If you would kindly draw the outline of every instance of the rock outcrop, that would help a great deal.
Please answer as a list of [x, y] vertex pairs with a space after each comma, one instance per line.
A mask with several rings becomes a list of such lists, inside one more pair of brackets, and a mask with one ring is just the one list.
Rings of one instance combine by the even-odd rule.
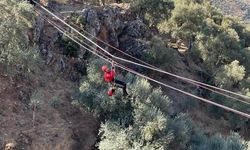
[[[96, 7], [86, 6], [82, 11], [80, 15], [81, 18], [79, 20], [83, 21], [84, 25], [84, 29], [92, 35], [86, 35], [101, 47], [113, 54], [117, 52], [116, 50], [100, 41], [95, 39], [94, 36], [101, 40], [110, 45], [138, 58], [142, 56], [143, 52], [149, 48], [149, 43], [148, 45], [147, 40], [151, 35], [149, 29], [142, 21], [138, 19], [126, 21], [124, 16], [127, 16], [126, 12], [119, 7], [115, 6]], [[54, 53], [54, 46], [53, 46], [58, 38], [56, 35], [57, 34], [55, 30], [53, 30], [53, 39], [52, 36], [44, 36], [49, 34], [44, 32], [43, 28], [48, 28], [48, 26], [44, 26], [45, 22], [39, 15], [37, 18], [37, 23], [35, 29], [35, 43], [41, 43], [40, 52], [46, 65], [54, 64], [55, 59], [58, 64], [59, 68], [58, 70], [62, 71], [66, 69], [67, 63], [59, 58], [63, 57]], [[80, 47], [80, 51], [78, 54], [78, 58], [84, 59], [84, 57], [86, 50]], [[85, 40], [88, 44], [98, 50], [100, 49], [90, 42]], [[49, 3], [49, 6], [51, 7], [54, 5]], [[79, 73], [79, 69], [75, 70]], [[80, 72], [81, 74], [85, 74], [84, 72]], [[80, 65], [77, 68], [81, 68]], [[40, 38], [42, 35], [42, 39]]]
[[[128, 53], [136, 57], [140, 57], [143, 51], [148, 48], [145, 38], [151, 37], [150, 32], [146, 25], [140, 20], [135, 20], [127, 22], [121, 19], [124, 14], [121, 9], [117, 7], [106, 6], [102, 9], [92, 8], [87, 8], [83, 10], [82, 17], [85, 23], [85, 29], [90, 33], [103, 41], [104, 41], [115, 47], [120, 49], [127, 53]], [[102, 43], [97, 41], [97, 42], [101, 47], [110, 51], [111, 52], [115, 52], [113, 49]]]

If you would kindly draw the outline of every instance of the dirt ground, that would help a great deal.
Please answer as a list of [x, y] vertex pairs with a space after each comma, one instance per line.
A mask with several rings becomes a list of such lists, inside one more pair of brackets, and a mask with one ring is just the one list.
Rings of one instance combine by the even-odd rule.
[[[92, 149], [93, 145], [95, 144], [98, 126], [97, 122], [90, 114], [84, 113], [79, 110], [71, 104], [72, 99], [72, 95], [77, 86], [75, 83], [65, 80], [65, 78], [61, 76], [52, 76], [49, 70], [44, 70], [41, 74], [31, 77], [33, 79], [25, 79], [25, 77], [17, 77], [12, 83], [7, 77], [0, 77], [0, 144], [1, 150], [6, 143], [12, 142], [17, 144], [16, 149], [33, 150], [84, 150]], [[35, 121], [35, 126], [33, 126], [33, 108], [30, 101], [20, 98], [20, 95], [28, 95], [33, 92], [34, 94], [34, 90], [39, 91], [38, 98], [40, 103], [37, 106]]]

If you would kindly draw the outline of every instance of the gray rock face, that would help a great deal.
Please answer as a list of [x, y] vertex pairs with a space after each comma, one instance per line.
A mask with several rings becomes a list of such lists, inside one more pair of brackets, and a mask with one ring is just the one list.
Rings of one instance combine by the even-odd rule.
[[96, 36], [99, 31], [101, 26], [99, 18], [97, 14], [97, 11], [95, 9], [87, 8], [88, 9], [84, 9], [83, 12], [82, 17], [84, 18], [86, 25], [85, 27], [87, 31], [91, 33], [92, 35]]
[[150, 32], [149, 30], [143, 22], [139, 20], [136, 20], [128, 23], [127, 24], [123, 30], [123, 31], [119, 36], [120, 45], [120, 49], [121, 49], [130, 54], [138, 58], [140, 58], [142, 54], [142, 52], [148, 48], [150, 46], [142, 39], [150, 37]]
[[142, 54], [142, 53], [146, 48], [147, 50], [147, 46], [141, 41], [132, 37], [125, 35], [123, 35], [120, 39], [119, 37], [120, 45], [120, 49], [129, 54], [138, 58], [140, 58]]
[[[141, 58], [142, 52], [148, 48], [148, 45], [144, 39], [150, 37], [150, 32], [146, 25], [140, 20], [127, 21], [123, 20], [126, 14], [122, 9], [116, 6], [106, 6], [102, 8], [98, 8], [87, 6], [82, 12], [81, 16], [83, 21], [85, 25], [85, 29], [92, 35], [101, 39], [101, 40], [106, 42], [113, 46], [118, 48], [136, 57]], [[54, 49], [46, 45], [40, 49], [40, 51], [47, 65], [52, 62], [54, 57], [52, 51]], [[35, 41], [37, 44], [40, 40], [40, 35], [43, 30], [44, 24], [44, 20], [38, 16], [37, 19], [37, 23], [35, 29]], [[98, 44], [103, 48], [107, 50], [112, 53], [116, 51], [106, 45], [99, 42]], [[80, 58], [82, 58], [86, 50], [82, 49], [79, 55]], [[59, 59], [62, 71], [65, 66], [62, 60]], [[49, 0], [46, 1], [52, 6], [53, 2]], [[51, 41], [50, 45], [54, 45], [55, 41]], [[94, 46], [89, 41], [88, 44]], [[105, 34], [104, 36], [100, 36], [101, 34]], [[92, 39], [94, 37], [87, 36]], [[58, 38], [51, 38], [56, 40]]]
[[124, 26], [123, 25], [122, 21], [120, 19], [120, 10], [118, 8], [114, 8], [110, 7], [106, 6], [108, 7], [104, 7], [102, 11], [99, 12], [100, 19], [103, 25], [105, 25], [106, 28], [107, 26], [108, 32], [108, 41], [112, 46], [119, 47], [118, 34], [120, 34], [122, 31]]
[[[146, 38], [150, 37], [150, 32], [146, 25], [141, 21], [140, 20], [136, 20], [128, 22], [122, 21], [121, 19], [121, 15], [125, 15], [124, 14], [120, 8], [116, 7], [105, 6], [103, 9], [99, 10], [92, 8], [88, 8], [84, 9], [82, 14], [83, 20], [85, 20], [86, 25], [85, 28], [88, 32], [97, 37], [104, 32], [103, 28], [107, 34], [107, 38], [105, 39], [101, 39], [107, 42], [111, 45], [120, 49], [136, 57], [141, 57], [142, 52], [148, 47], [146, 43], [143, 39]], [[100, 46], [106, 49], [108, 47], [104, 44], [100, 44]], [[110, 52], [114, 52], [116, 51], [112, 51]], [[110, 50], [111, 48], [107, 49]]]

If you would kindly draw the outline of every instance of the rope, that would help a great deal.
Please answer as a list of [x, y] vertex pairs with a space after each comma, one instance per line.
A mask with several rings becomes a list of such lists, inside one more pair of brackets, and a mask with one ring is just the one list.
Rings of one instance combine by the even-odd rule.
[[[135, 71], [130, 68], [124, 66], [118, 63], [116, 63], [116, 66], [127, 71], [132, 73], [141, 77], [149, 80], [166, 87], [184, 94], [200, 100], [209, 104], [219, 107], [223, 109], [234, 113], [245, 117], [249, 119], [250, 119], [250, 115], [248, 114], [237, 110], [217, 103], [207, 99], [197, 96], [179, 89], [166, 84], [156, 80], [147, 76], [142, 74]], [[62, 30], [54, 23], [51, 23], [54, 21], [45, 20], [47, 21], [55, 28], [60, 32], [62, 33], [73, 41], [75, 42], [84, 48], [92, 53], [108, 62], [112, 63], [112, 61], [107, 59], [88, 48], [84, 46], [69, 35]], [[93, 49], [92, 46], [91, 48]]]
[[210, 100], [200, 97], [184, 91], [179, 89], [166, 84], [149, 77], [145, 75], [139, 73], [129, 68], [123, 66], [119, 64], [117, 64], [117, 66], [132, 73], [141, 77], [149, 80], [166, 87], [179, 92], [189, 96], [200, 100], [206, 103], [219, 107], [223, 109], [234, 113], [245, 117], [249, 119], [250, 119], [250, 115], [248, 114], [237, 110], [223, 105], [221, 104], [219, 104]]
[[[87, 50], [97, 56], [103, 59], [108, 62], [112, 63], [112, 61], [107, 58], [104, 57], [106, 56], [100, 53], [100, 55], [96, 52], [91, 50], [90, 49], [83, 45], [79, 42], [74, 39], [68, 34], [67, 35], [66, 30], [62, 29], [62, 27], [61, 27], [55, 23], [56, 22], [49, 20], [51, 19], [47, 19], [46, 17], [41, 16], [41, 18], [42, 18], [46, 21], [56, 29], [63, 34], [73, 41], [79, 45], [83, 48]], [[74, 37], [79, 40], [81, 40], [77, 37]], [[42, 13], [38, 12], [36, 12], [40, 14]], [[103, 56], [100, 56], [101, 55]]]
[[[205, 86], [197, 84], [198, 83], [189, 82], [191, 81], [185, 81], [189, 83], [197, 86], [208, 90], [213, 92], [224, 96], [228, 98], [230, 98], [239, 102], [241, 102], [245, 104], [250, 105], [250, 102], [245, 101], [234, 97], [220, 92]], [[83, 44], [87, 45], [87, 43], [83, 41], [80, 42], [85, 43]], [[76, 38], [79, 40], [80, 40], [77, 36]]]
[[[250, 105], [250, 102], [249, 102], [242, 100], [236, 98], [229, 95], [227, 95], [218, 91], [214, 90], [202, 85], [199, 85], [199, 84], [188, 81], [185, 81], [189, 83], [190, 83], [199, 87], [201, 87], [208, 90], [213, 92], [224, 96], [228, 98], [230, 98], [243, 103], [246, 104]], [[134, 57], [130, 55], [126, 53], [125, 53], [122, 51], [108, 44], [110, 46], [113, 48], [114, 48], [120, 51], [128, 56]], [[86, 31], [83, 30], [84, 32], [97, 39], [96, 37]], [[74, 38], [76, 38], [80, 41], [86, 45], [88, 45], [86, 42], [82, 41], [77, 37]], [[74, 25], [79, 28], [77, 25], [73, 24]], [[151, 64], [147, 64], [145, 61], [145, 64], [149, 65]], [[136, 59], [138, 58], [133, 57]], [[141, 61], [140, 59], [137, 60]], [[103, 41], [102, 41], [102, 42], [106, 43]]]
[[[133, 59], [138, 61], [146, 65], [150, 66], [157, 69], [160, 69], [150, 64], [135, 57], [126, 53], [119, 49], [113, 46], [108, 43], [105, 43], [107, 42], [101, 40], [88, 32], [85, 30], [81, 28], [77, 25], [73, 23], [68, 23], [70, 24], [77, 28], [81, 31], [82, 31], [95, 39], [112, 48]], [[194, 85], [205, 89], [210, 91], [224, 96], [228, 98], [230, 98], [243, 103], [246, 104], [250, 105], [250, 102], [249, 102], [242, 100], [239, 99], [234, 97], [220, 92], [203, 85], [183, 79], [181, 79], [189, 83]], [[83, 43], [87, 44], [84, 42], [83, 42]]]
[[[87, 37], [71, 26], [63, 20], [51, 12], [40, 4], [36, 2], [35, 3], [37, 4], [44, 10], [59, 20], [64, 24], [79, 34], [87, 40], [99, 48], [114, 59], [120, 60], [126, 62], [143, 67], [149, 69], [163, 73], [177, 78], [181, 79], [185, 81], [189, 81], [190, 84], [197, 83], [193, 85], [197, 85], [204, 88], [206, 87], [206, 89], [210, 90], [208, 87], [212, 88], [225, 92], [242, 97], [246, 99], [250, 100], [250, 98], [247, 96], [237, 93], [227, 90], [210, 85], [197, 81], [187, 78], [177, 75], [171, 73], [158, 68], [145, 62], [143, 63], [151, 66], [148, 66], [141, 64], [115, 56], [111, 54]], [[250, 103], [242, 100], [237, 100], [247, 104], [249, 104]], [[233, 96], [226, 96], [228, 97], [236, 100], [238, 99], [231, 97]], [[112, 46], [112, 48], [118, 50], [118, 49]], [[135, 58], [136, 57], [131, 56], [131, 58]], [[216, 92], [216, 93], [221, 94], [220, 92]], [[129, 54], [124, 53], [127, 55]], [[139, 59], [136, 58], [138, 61]], [[142, 60], [139, 61], [142, 62]], [[154, 67], [149, 67], [152, 66]], [[120, 49], [119, 51], [121, 51]], [[225, 97], [225, 94], [224, 95]]]
[[[146, 65], [150, 66], [154, 68], [158, 69], [160, 69], [150, 64], [135, 57], [126, 53], [119, 49], [109, 44], [104, 41], [101, 40], [88, 32], [83, 29], [80, 28], [80, 27], [73, 23], [68, 23], [74, 26], [80, 30], [81, 31], [82, 31], [95, 39], [112, 48], [133, 59], [138, 61]], [[220, 92], [203, 85], [195, 83], [196, 82], [192, 82], [185, 79], [181, 79], [185, 81], [186, 81], [186, 82], [194, 85], [205, 89], [210, 91], [224, 96], [228, 98], [230, 98], [243, 103], [249, 105], [250, 105], [250, 102], [249, 102], [242, 100], [239, 99], [234, 97]], [[82, 43], [86, 44], [86, 42], [82, 41]]]

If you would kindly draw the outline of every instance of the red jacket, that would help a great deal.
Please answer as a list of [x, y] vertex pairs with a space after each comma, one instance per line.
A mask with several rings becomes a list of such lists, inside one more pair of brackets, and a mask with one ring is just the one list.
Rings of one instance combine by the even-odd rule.
[[106, 82], [110, 82], [114, 80], [115, 74], [115, 72], [113, 68], [111, 71], [106, 71], [104, 74], [104, 78]]

